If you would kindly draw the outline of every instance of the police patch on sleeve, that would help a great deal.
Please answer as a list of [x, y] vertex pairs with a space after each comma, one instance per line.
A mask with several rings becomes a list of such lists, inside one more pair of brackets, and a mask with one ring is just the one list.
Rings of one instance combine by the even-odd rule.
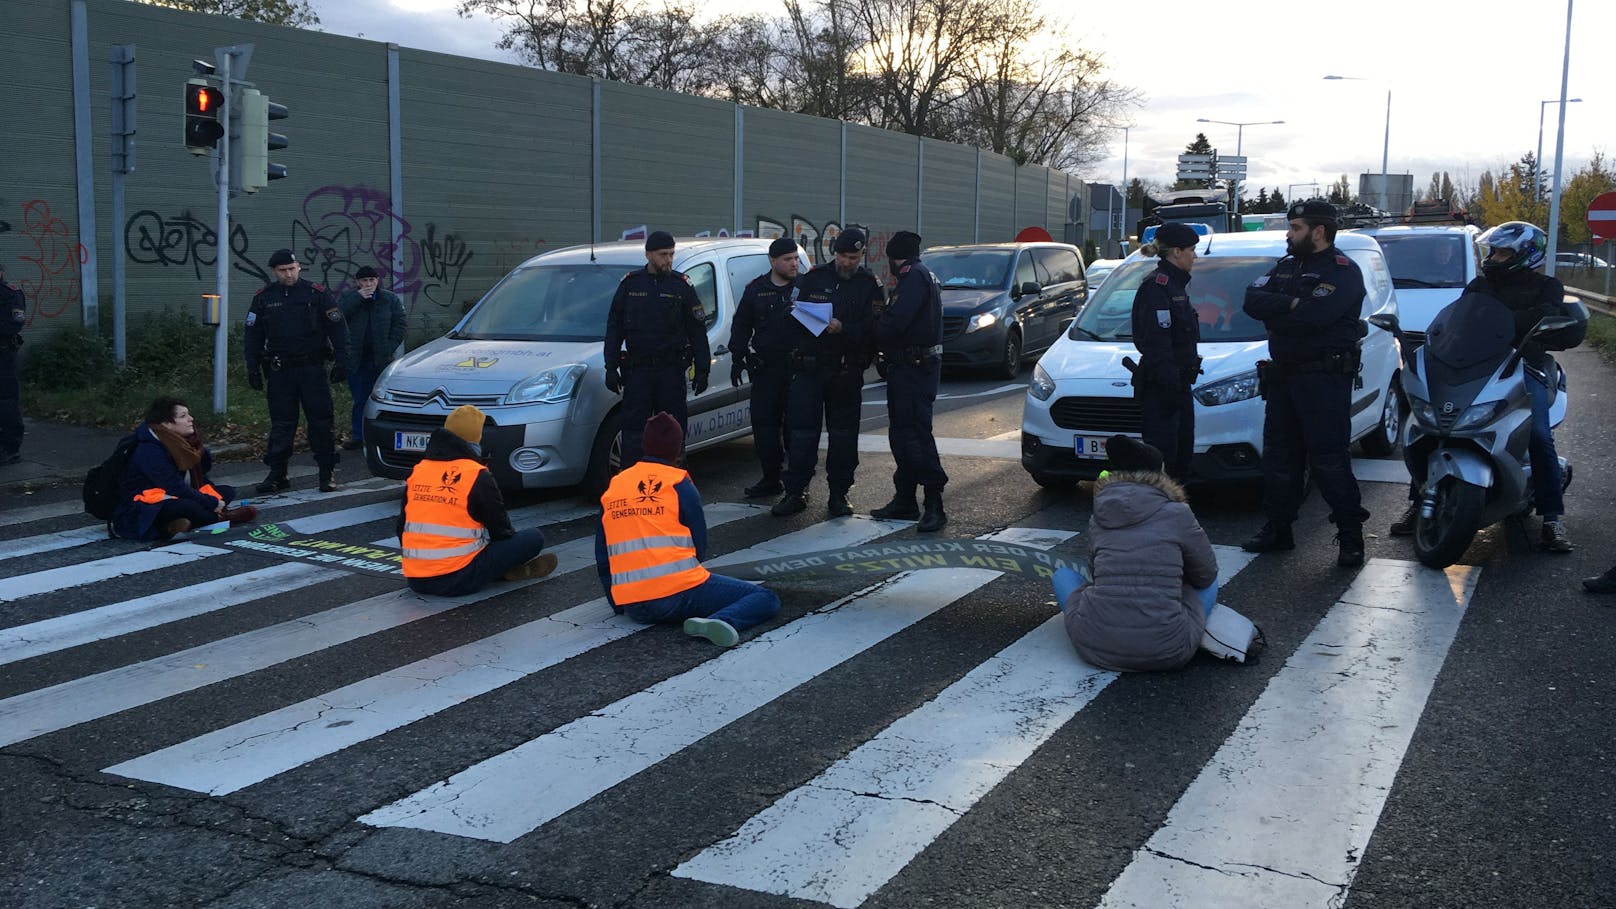
[[1250, 286], [1253, 287], [1262, 287], [1267, 284], [1270, 276], [1266, 274], [1257, 278]]
[[1312, 297], [1320, 298], [1329, 296], [1336, 289], [1334, 285], [1321, 283], [1312, 292]]
[[340, 322], [343, 318], [342, 313], [337, 309], [329, 309], [326, 314], [329, 320], [335, 322]]
[[1165, 329], [1171, 327], [1171, 310], [1155, 310], [1158, 327]]
[[256, 324], [258, 314], [254, 311], [249, 311], [246, 317], [246, 325], [250, 327]]

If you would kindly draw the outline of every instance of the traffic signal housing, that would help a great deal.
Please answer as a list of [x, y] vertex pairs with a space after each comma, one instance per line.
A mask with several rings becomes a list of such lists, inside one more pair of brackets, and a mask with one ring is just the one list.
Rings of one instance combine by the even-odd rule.
[[187, 79], [184, 90], [184, 144], [192, 155], [204, 155], [217, 146], [225, 131], [225, 124], [219, 119], [224, 100], [222, 91], [201, 78]]
[[287, 118], [288, 112], [285, 106], [268, 100], [266, 96], [254, 89], [244, 89], [241, 93], [241, 170], [237, 181], [242, 191], [252, 193], [266, 186], [269, 181], [283, 178], [288, 174], [284, 166], [267, 160], [270, 151], [289, 147], [288, 139], [283, 135], [268, 131], [269, 121]]

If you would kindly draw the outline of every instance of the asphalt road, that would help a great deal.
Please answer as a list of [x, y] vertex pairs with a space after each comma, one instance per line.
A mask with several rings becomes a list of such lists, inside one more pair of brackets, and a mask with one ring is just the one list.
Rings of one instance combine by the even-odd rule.
[[[1567, 500], [1576, 553], [1548, 555], [1494, 527], [1446, 574], [1414, 566], [1409, 545], [1382, 532], [1405, 502], [1400, 484], [1366, 481], [1370, 565], [1338, 570], [1321, 501], [1306, 504], [1294, 553], [1246, 559], [1235, 548], [1263, 522], [1252, 486], [1199, 490], [1192, 501], [1225, 569], [1221, 600], [1261, 625], [1269, 647], [1245, 666], [1201, 656], [1178, 673], [1116, 675], [1088, 669], [1069, 651], [1044, 580], [982, 569], [944, 569], [779, 583], [783, 612], [726, 653], [667, 628], [642, 629], [609, 616], [591, 566], [590, 503], [556, 494], [517, 498], [517, 527], [542, 525], [563, 569], [543, 581], [497, 586], [475, 602], [418, 600], [390, 581], [198, 546], [147, 547], [95, 538], [70, 489], [31, 495], [26, 514], [0, 505], [0, 888], [6, 906], [972, 906], [1616, 907], [1615, 599], [1583, 595], [1576, 580], [1609, 568], [1616, 535], [1609, 521], [1616, 373], [1590, 351], [1563, 357], [1572, 377], [1572, 416], [1558, 440], [1578, 469]], [[947, 452], [949, 539], [989, 536], [1069, 555], [1090, 514], [1089, 490], [1040, 490], [1015, 458], [1023, 393], [1001, 381], [960, 375], [947, 380], [936, 423]], [[713, 553], [736, 560], [916, 541], [912, 525], [825, 519], [822, 476], [803, 515], [778, 520], [740, 497], [757, 470], [744, 441], [694, 455], [690, 467], [714, 516]], [[276, 500], [264, 515], [356, 544], [388, 538], [397, 487], [379, 482]], [[871, 388], [854, 506], [864, 515], [891, 493], [879, 389]]]

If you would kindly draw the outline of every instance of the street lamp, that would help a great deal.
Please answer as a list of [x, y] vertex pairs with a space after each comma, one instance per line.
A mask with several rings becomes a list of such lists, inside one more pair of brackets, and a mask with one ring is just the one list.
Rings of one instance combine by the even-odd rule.
[[[1560, 99], [1550, 99], [1540, 102], [1540, 121], [1537, 145], [1537, 153], [1534, 159], [1534, 196], [1536, 200], [1541, 200], [1542, 196], [1541, 189], [1541, 182], [1543, 134], [1543, 124], [1546, 105], [1550, 103], [1559, 103]], [[1581, 98], [1567, 99], [1566, 103], [1581, 103]]]
[[[1126, 126], [1112, 128], [1120, 129], [1124, 134], [1124, 148], [1122, 178], [1122, 192], [1124, 199], [1123, 213], [1124, 221], [1127, 221], [1128, 167], [1128, 146], [1130, 127]], [[1114, 220], [1108, 210], [1108, 222], [1107, 239], [1110, 240]], [[1124, 241], [1128, 235], [1124, 228], [1122, 232]]]
[[[1387, 93], [1385, 135], [1383, 146], [1381, 209], [1385, 213], [1390, 213], [1389, 204], [1388, 164], [1389, 154], [1389, 135], [1392, 91], [1389, 83], [1387, 83]], [[1334, 75], [1325, 75], [1324, 80], [1341, 81], [1381, 81], [1372, 79]]]
[[[1226, 121], [1204, 118], [1197, 118], [1197, 123], [1211, 123], [1223, 125], [1232, 125], [1237, 127], [1237, 157], [1242, 156], [1243, 142], [1243, 127], [1247, 125], [1275, 125], [1284, 124], [1284, 120], [1264, 121], [1248, 121], [1242, 122]], [[1232, 214], [1232, 223], [1240, 223], [1239, 198], [1240, 179], [1232, 179], [1232, 205], [1234, 210]]]

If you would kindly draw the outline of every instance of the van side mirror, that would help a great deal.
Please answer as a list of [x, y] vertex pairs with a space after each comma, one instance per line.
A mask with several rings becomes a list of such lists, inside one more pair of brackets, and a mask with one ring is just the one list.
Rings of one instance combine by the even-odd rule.
[[1369, 324], [1395, 335], [1400, 334], [1400, 322], [1396, 315], [1388, 313], [1377, 313], [1369, 316], [1366, 320]]

